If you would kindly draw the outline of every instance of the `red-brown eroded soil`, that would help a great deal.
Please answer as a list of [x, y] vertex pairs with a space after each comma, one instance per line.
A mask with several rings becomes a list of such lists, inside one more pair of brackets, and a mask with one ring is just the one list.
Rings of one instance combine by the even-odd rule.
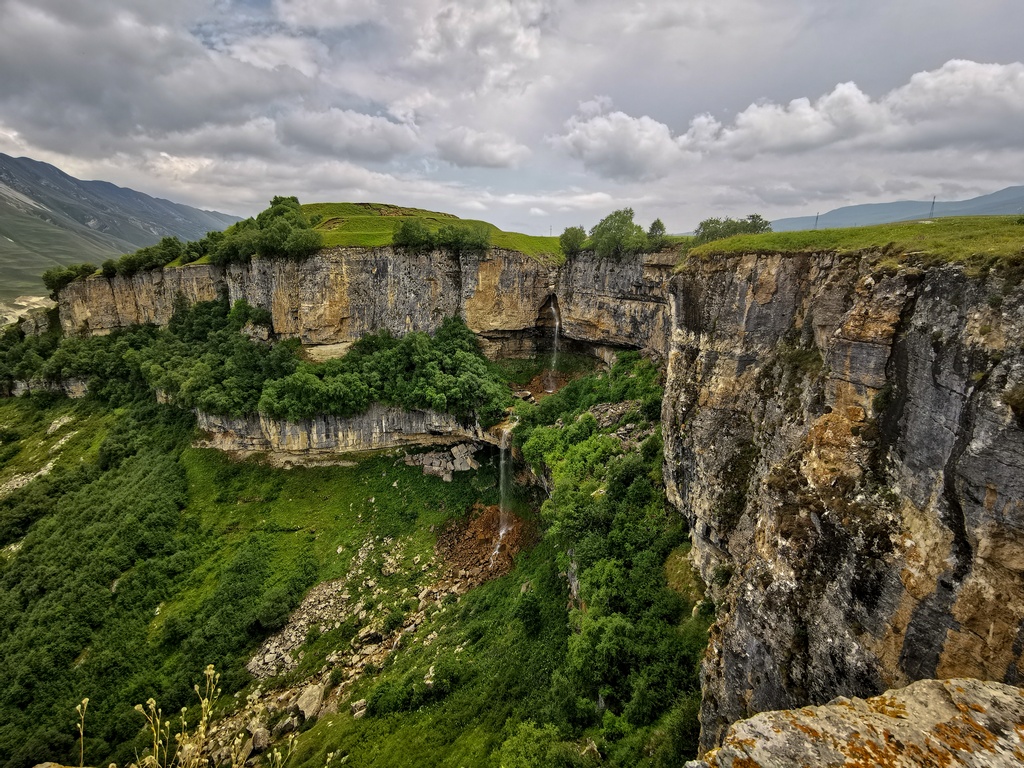
[[499, 538], [501, 516], [499, 507], [476, 504], [467, 519], [454, 521], [438, 535], [436, 551], [444, 567], [442, 582], [461, 582], [459, 592], [463, 592], [485, 581], [504, 575], [512, 570], [516, 554], [533, 543], [535, 532], [532, 526], [510, 512], [506, 512], [506, 533]]

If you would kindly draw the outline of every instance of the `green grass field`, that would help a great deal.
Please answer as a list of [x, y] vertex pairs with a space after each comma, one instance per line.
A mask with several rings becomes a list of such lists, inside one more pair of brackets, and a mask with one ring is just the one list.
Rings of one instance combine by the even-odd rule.
[[450, 214], [376, 203], [314, 203], [301, 206], [310, 219], [320, 217], [316, 227], [323, 234], [325, 246], [377, 247], [390, 245], [394, 231], [402, 221], [411, 218], [422, 219], [433, 232], [446, 224], [458, 223], [485, 227], [490, 233], [492, 247], [517, 251], [546, 262], [560, 262], [564, 259], [557, 237], [534, 236], [504, 231], [485, 221], [462, 219]]
[[852, 228], [786, 232], [736, 236], [694, 247], [689, 252], [689, 257], [706, 258], [725, 254], [746, 253], [780, 253], [853, 252], [884, 248], [891, 257], [916, 256], [928, 260], [974, 263], [1019, 263], [1024, 260], [1024, 227], [1015, 216], [979, 216], [975, 217], [953, 217]]

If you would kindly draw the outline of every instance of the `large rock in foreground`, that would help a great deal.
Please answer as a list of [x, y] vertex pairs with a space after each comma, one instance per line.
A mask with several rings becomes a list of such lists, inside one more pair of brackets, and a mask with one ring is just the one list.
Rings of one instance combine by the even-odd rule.
[[932, 766], [947, 768], [995, 768], [1024, 765], [1024, 690], [1007, 685], [970, 679], [924, 680], [867, 700], [840, 698], [824, 706], [764, 713], [734, 724], [728, 731], [722, 747], [707, 754], [705, 760], [688, 763], [688, 768], [783, 768], [801, 766], [828, 768], [843, 766], [889, 766], [893, 768]]

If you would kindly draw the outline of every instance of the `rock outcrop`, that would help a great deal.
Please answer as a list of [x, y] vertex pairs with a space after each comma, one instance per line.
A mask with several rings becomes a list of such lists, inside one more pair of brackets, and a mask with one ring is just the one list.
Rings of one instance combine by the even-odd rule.
[[443, 250], [418, 255], [387, 248], [332, 248], [302, 261], [254, 259], [249, 263], [229, 266], [191, 265], [109, 278], [95, 276], [73, 282], [60, 293], [60, 325], [66, 334], [101, 334], [139, 323], [168, 324], [177, 302], [193, 304], [227, 295], [231, 301], [242, 299], [271, 313], [273, 332], [280, 338], [299, 338], [305, 347], [325, 349], [350, 343], [366, 334], [386, 330], [400, 336], [411, 331], [434, 332], [446, 316], [460, 315], [479, 338], [484, 352], [491, 358], [528, 355], [550, 347], [554, 323], [552, 308], [560, 315], [564, 337], [587, 345], [644, 348], [664, 355], [669, 326], [667, 282], [675, 255], [629, 257], [619, 260], [575, 259], [556, 269], [517, 252], [493, 249], [486, 254], [455, 257]]
[[291, 458], [297, 461], [328, 455], [393, 448], [408, 445], [450, 444], [473, 440], [485, 440], [485, 435], [476, 423], [464, 423], [451, 415], [429, 411], [412, 411], [372, 404], [366, 412], [352, 417], [321, 416], [295, 423], [262, 415], [234, 418], [197, 412], [197, 425], [204, 436], [201, 445], [231, 452], [270, 454], [279, 459]]
[[669, 497], [691, 523], [694, 559], [719, 609], [703, 669], [702, 749], [715, 747], [729, 724], [758, 712], [819, 704], [840, 696], [869, 696], [925, 678], [961, 676], [1017, 683], [1024, 671], [1024, 430], [1011, 402], [1024, 381], [1024, 290], [1009, 276], [970, 277], [956, 266], [902, 267], [880, 254], [754, 255], [691, 263], [672, 281], [673, 326], [663, 418]]
[[946, 768], [1010, 768], [1024, 764], [1024, 691], [1015, 687], [970, 679], [924, 680], [867, 700], [839, 698], [825, 706], [764, 713], [732, 725], [721, 748], [711, 752], [702, 760], [688, 763], [686, 768], [843, 768], [942, 766]]

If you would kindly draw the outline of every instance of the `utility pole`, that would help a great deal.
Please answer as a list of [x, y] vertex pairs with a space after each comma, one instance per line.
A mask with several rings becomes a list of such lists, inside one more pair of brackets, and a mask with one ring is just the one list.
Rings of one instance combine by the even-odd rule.
[[932, 200], [928, 219], [932, 219], [934, 215], [934, 212], [936, 196], [934, 194], [933, 196], [933, 200]]

